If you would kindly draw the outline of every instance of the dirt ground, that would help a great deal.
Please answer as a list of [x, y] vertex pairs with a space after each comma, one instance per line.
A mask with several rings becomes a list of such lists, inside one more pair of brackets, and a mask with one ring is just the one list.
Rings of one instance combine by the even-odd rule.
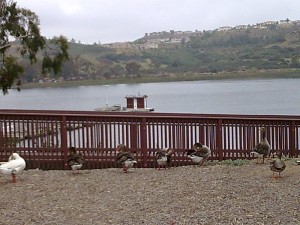
[[74, 174], [70, 171], [56, 171], [28, 170], [17, 176], [17, 183], [12, 183], [9, 176], [0, 175], [0, 191], [1, 195], [0, 214], [0, 224], [6, 225], [61, 224], [71, 225], [84, 224], [128, 224], [132, 225], [147, 224], [151, 225], [214, 224], [269, 224], [300, 225], [300, 168], [293, 159], [285, 160], [287, 167], [280, 178], [273, 178], [268, 161], [264, 164], [257, 164], [253, 161], [246, 165], [237, 166], [211, 163], [204, 167], [191, 166], [175, 167], [165, 170], [156, 170], [152, 168], [139, 169], [134, 167], [127, 173], [122, 173], [120, 168], [96, 170], [83, 170], [78, 174]]

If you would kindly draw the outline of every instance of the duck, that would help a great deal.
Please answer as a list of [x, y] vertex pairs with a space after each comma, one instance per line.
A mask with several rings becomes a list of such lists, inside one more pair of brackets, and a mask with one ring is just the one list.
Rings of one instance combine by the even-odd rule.
[[12, 175], [12, 179], [13, 183], [16, 183], [16, 175], [21, 173], [26, 167], [26, 163], [24, 159], [17, 153], [12, 153], [7, 162], [1, 162], [0, 165], [0, 173], [7, 175]]
[[157, 170], [158, 169], [159, 171], [162, 166], [166, 169], [167, 167], [170, 168], [171, 162], [171, 158], [174, 152], [175, 151], [171, 148], [164, 148], [160, 149], [160, 150], [156, 152], [156, 159], [158, 166]]
[[259, 159], [263, 158], [262, 159], [262, 163], [264, 163], [266, 157], [270, 155], [270, 150], [271, 148], [269, 143], [266, 137], [266, 131], [265, 127], [261, 127], [260, 129], [261, 139], [259, 143], [255, 145], [250, 154], [251, 155], [257, 158], [257, 163], [259, 163]]
[[70, 147], [69, 150], [69, 154], [67, 160], [67, 165], [71, 167], [73, 174], [77, 172], [78, 175], [79, 171], [82, 167], [85, 161], [82, 155], [81, 154], [76, 152], [76, 148], [74, 147]]
[[203, 144], [199, 143], [195, 143], [193, 146], [193, 149], [187, 150], [186, 152], [188, 157], [194, 162], [199, 164], [199, 166], [203, 166], [207, 160], [211, 155], [211, 149], [207, 146]]
[[284, 171], [286, 167], [286, 165], [282, 159], [281, 160], [282, 155], [281, 151], [277, 150], [275, 154], [273, 154], [273, 158], [275, 156], [276, 158], [271, 162], [270, 163], [270, 168], [272, 172], [273, 170], [273, 177], [276, 172], [278, 173], [278, 177], [282, 177], [280, 175], [280, 173]]
[[122, 165], [122, 169], [123, 173], [127, 173], [128, 171], [128, 169], [132, 168], [137, 162], [136, 160], [130, 152], [128, 152], [127, 147], [123, 144], [119, 144], [116, 149], [117, 157], [116, 155], [116, 160], [118, 164], [118, 165]]

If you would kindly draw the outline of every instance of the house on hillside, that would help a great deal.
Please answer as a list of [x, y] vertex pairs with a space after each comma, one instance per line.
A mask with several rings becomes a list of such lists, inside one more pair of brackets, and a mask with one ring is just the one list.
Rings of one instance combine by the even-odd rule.
[[292, 22], [288, 19], [284, 19], [286, 20], [280, 20], [279, 23], [281, 25], [289, 24]]
[[253, 28], [261, 29], [265, 29], [269, 27], [267, 26], [276, 25], [277, 23], [277, 21], [265, 21], [267, 22], [259, 23], [258, 24], [253, 26]]
[[234, 28], [238, 30], [245, 29], [246, 29], [250, 26], [246, 25], [238, 25]]
[[227, 31], [232, 29], [232, 27], [228, 26], [222, 26], [224, 27], [220, 27], [216, 30], [219, 31]]

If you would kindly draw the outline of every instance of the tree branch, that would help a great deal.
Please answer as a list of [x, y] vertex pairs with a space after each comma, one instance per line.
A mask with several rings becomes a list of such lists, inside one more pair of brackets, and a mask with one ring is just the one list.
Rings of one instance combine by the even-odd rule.
[[[10, 42], [2, 46], [0, 46], [0, 52], [3, 48], [4, 49], [8, 47], [11, 47], [12, 43], [13, 42]], [[26, 34], [28, 35], [24, 35], [19, 37], [14, 40], [16, 41], [17, 40], [21, 40], [23, 38], [30, 36], [30, 34]]]
[[11, 47], [12, 43], [11, 42], [5, 45], [1, 46], [0, 47], [0, 51], [3, 49], [10, 47]]

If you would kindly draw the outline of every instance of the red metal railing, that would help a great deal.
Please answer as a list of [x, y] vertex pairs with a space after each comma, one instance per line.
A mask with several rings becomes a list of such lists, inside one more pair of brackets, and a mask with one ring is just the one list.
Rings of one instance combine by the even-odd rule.
[[243, 159], [250, 158], [249, 154], [254, 145], [260, 141], [260, 135], [258, 129], [263, 126], [267, 128], [267, 137], [273, 150], [281, 149], [285, 155], [292, 157], [298, 156], [300, 136], [299, 132], [300, 116], [262, 116], [228, 115], [183, 114], [173, 113], [138, 113], [114, 112], [54, 111], [0, 110], [0, 161], [5, 161], [12, 152], [19, 152], [27, 162], [27, 168], [54, 169], [64, 169], [69, 147], [73, 146], [84, 155], [86, 160], [85, 169], [115, 167], [115, 149], [118, 144], [123, 143], [134, 153], [138, 161], [138, 167], [151, 167], [155, 165], [154, 155], [158, 148], [170, 147], [175, 150], [173, 166], [192, 164], [185, 154], [185, 150], [190, 149], [194, 143], [200, 142], [209, 146], [212, 151], [212, 159], [222, 160], [227, 159]]

